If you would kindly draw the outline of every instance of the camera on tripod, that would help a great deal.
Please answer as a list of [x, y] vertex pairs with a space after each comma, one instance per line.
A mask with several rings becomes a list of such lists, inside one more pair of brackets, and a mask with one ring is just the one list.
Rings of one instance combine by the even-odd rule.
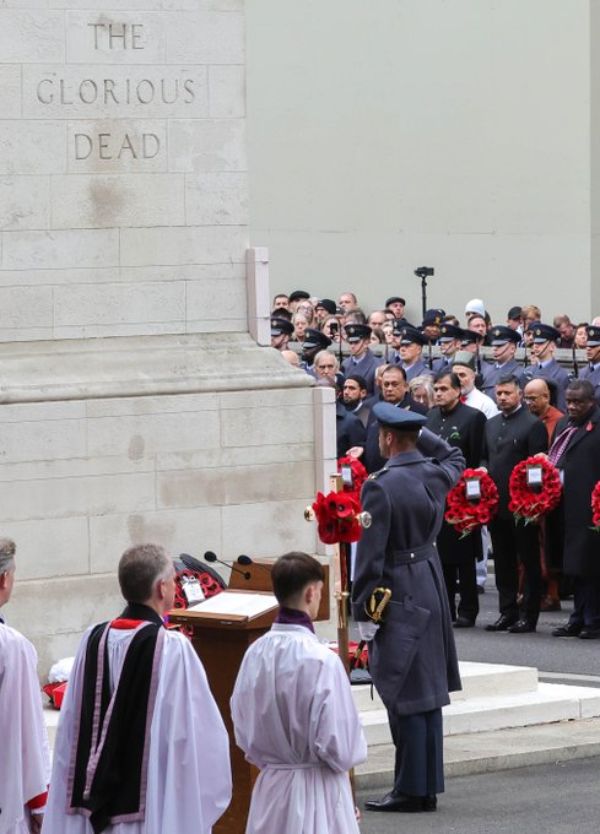
[[414, 270], [414, 274], [422, 280], [435, 275], [435, 271], [433, 267], [422, 266]]

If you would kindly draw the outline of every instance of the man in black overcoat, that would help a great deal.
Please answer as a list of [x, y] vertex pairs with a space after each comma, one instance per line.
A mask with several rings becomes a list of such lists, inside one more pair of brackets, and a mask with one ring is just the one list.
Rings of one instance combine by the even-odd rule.
[[563, 482], [563, 492], [560, 507], [548, 517], [547, 528], [548, 545], [562, 550], [564, 574], [574, 577], [574, 610], [567, 624], [554, 630], [554, 636], [564, 637], [577, 636], [582, 639], [600, 639], [600, 534], [592, 529], [591, 495], [595, 485], [600, 479], [600, 408], [594, 398], [594, 385], [588, 380], [572, 380], [566, 389], [567, 416], [557, 424], [549, 458], [559, 468]]
[[[539, 614], [542, 588], [539, 531], [537, 524], [516, 523], [509, 508], [509, 478], [516, 464], [532, 455], [547, 451], [548, 443], [546, 428], [522, 403], [522, 394], [518, 377], [510, 376], [500, 380], [496, 386], [496, 401], [501, 413], [488, 420], [485, 427], [483, 461], [499, 491], [499, 507], [497, 516], [489, 525], [493, 548], [496, 583], [499, 594], [499, 619], [485, 627], [489, 631], [507, 631], [518, 634], [535, 631]], [[526, 587], [522, 612], [517, 604], [518, 582], [518, 562], [522, 563], [525, 571]]]
[[[382, 470], [370, 476], [363, 486], [361, 497], [363, 509], [372, 515], [372, 525], [364, 530], [358, 545], [352, 595], [353, 614], [363, 639], [369, 640], [370, 671], [375, 685], [387, 709], [396, 752], [394, 789], [380, 800], [366, 802], [368, 810], [416, 812], [436, 810], [436, 795], [444, 790], [442, 707], [449, 703], [449, 692], [461, 688], [447, 597], [435, 541], [442, 522], [447, 493], [459, 478], [464, 466], [462, 453], [424, 428], [425, 417], [386, 403], [377, 403], [372, 411], [379, 423], [379, 438], [382, 456], [388, 460]], [[386, 610], [384, 623], [379, 627], [370, 620], [365, 608], [373, 592], [380, 587], [391, 589], [392, 596]]]
[[[452, 525], [444, 521], [437, 539], [437, 543], [446, 585], [450, 610], [456, 628], [473, 627], [479, 611], [479, 603], [476, 576], [476, 562], [482, 558], [482, 539], [479, 529], [462, 538]], [[426, 426], [434, 433], [462, 451], [468, 468], [477, 468], [481, 462], [486, 417], [481, 411], [461, 403], [461, 383], [456, 374], [444, 369], [434, 378], [434, 391], [435, 405], [428, 413]], [[459, 584], [459, 594], [458, 617], [455, 603], [457, 580]]]
[[[398, 365], [387, 365], [381, 376], [381, 387], [383, 401], [391, 404], [399, 409], [407, 409], [424, 415], [427, 411], [426, 407], [416, 402], [409, 393], [406, 374], [403, 368]], [[369, 473], [377, 471], [385, 465], [385, 460], [381, 455], [379, 444], [379, 424], [371, 409], [366, 431], [366, 438], [362, 462]]]

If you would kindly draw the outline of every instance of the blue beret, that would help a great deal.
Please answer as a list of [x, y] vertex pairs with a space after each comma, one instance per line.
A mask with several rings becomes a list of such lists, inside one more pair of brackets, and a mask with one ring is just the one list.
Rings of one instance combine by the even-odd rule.
[[382, 402], [378, 402], [372, 407], [372, 412], [380, 425], [394, 429], [411, 431], [419, 429], [425, 425], [428, 419], [425, 416], [412, 411], [395, 406], [390, 403]]

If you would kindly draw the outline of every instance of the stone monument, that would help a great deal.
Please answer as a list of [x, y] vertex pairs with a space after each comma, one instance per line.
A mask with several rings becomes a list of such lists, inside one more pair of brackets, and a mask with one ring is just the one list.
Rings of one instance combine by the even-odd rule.
[[291, 368], [268, 345], [268, 253], [248, 241], [244, 15], [244, 0], [131, 0], [126, 3], [91, 0], [7, 0], [0, 10], [0, 243], [0, 478], [1, 532], [16, 539], [19, 582], [6, 616], [38, 644], [42, 672], [52, 659], [71, 653], [82, 630], [91, 622], [114, 613], [119, 603], [114, 571], [120, 553], [132, 543], [150, 539], [165, 544], [173, 553], [215, 551], [226, 560], [243, 552], [271, 557], [291, 548], [315, 549], [314, 532], [301, 516], [336, 451], [331, 439], [333, 391], [313, 388], [307, 375]]

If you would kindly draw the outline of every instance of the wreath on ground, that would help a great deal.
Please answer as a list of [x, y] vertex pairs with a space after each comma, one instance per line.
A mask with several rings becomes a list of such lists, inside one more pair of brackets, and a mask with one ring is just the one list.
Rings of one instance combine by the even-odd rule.
[[[525, 525], [532, 523], [537, 523], [546, 515], [558, 506], [562, 492], [562, 486], [558, 469], [549, 461], [545, 455], [534, 455], [520, 462], [514, 467], [509, 480], [509, 509], [513, 514], [516, 522], [523, 521]], [[538, 487], [531, 486], [528, 482], [528, 471], [529, 467], [541, 467], [541, 481]]]
[[[445, 520], [464, 538], [478, 528], [489, 523], [494, 517], [497, 511], [499, 498], [497, 487], [493, 480], [484, 469], [478, 468], [476, 469], [465, 469], [457, 483], [448, 494], [445, 516]], [[479, 481], [479, 498], [469, 497], [468, 483], [475, 480]]]

